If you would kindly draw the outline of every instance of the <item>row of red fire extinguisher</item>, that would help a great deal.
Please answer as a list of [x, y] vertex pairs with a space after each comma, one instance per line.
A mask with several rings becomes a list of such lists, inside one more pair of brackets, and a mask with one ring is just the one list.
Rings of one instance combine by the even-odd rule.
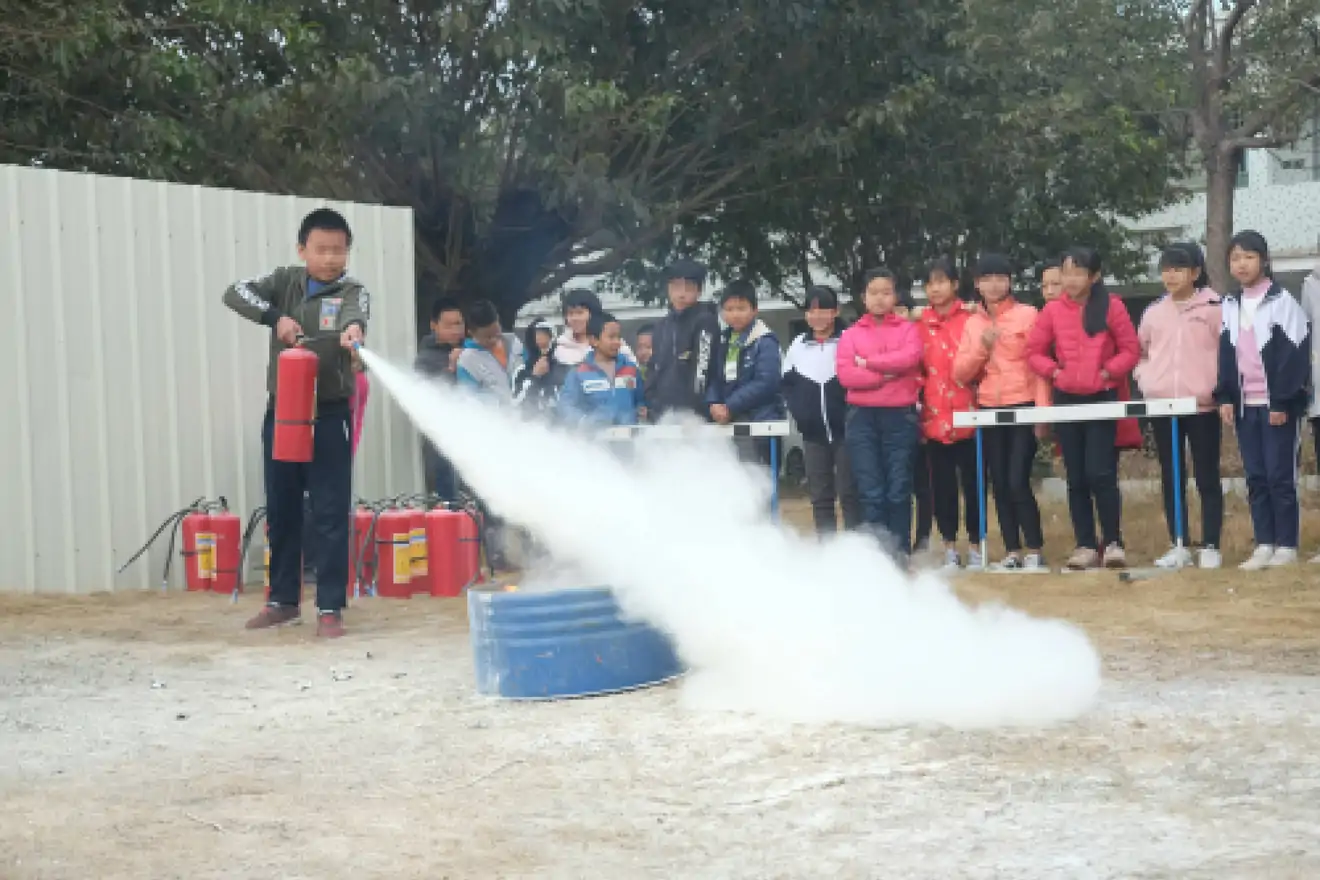
[[[459, 596], [471, 584], [482, 581], [483, 519], [474, 503], [450, 504], [431, 496], [403, 496], [379, 502], [359, 501], [350, 515], [349, 598], [368, 596], [407, 598], [421, 594], [442, 597]], [[161, 588], [167, 590], [176, 542], [184, 562], [186, 590], [230, 594], [235, 600], [242, 590], [247, 561], [257, 529], [264, 524], [265, 508], [254, 510], [245, 527], [239, 517], [231, 512], [224, 496], [212, 501], [201, 498], [167, 518], [140, 550], [120, 569], [120, 573], [138, 559], [168, 530], [170, 535]], [[264, 549], [265, 589], [270, 589], [270, 548], [267, 540]]]

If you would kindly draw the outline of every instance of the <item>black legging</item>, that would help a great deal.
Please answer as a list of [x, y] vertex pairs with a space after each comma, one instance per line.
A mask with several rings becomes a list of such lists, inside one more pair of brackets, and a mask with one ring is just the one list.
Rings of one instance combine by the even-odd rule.
[[919, 442], [914, 453], [913, 478], [913, 493], [915, 500], [915, 514], [916, 518], [913, 548], [923, 547], [928, 544], [932, 529], [933, 511], [933, 504], [930, 460], [927, 453], [928, 442]]
[[973, 544], [979, 542], [981, 533], [979, 503], [977, 495], [976, 448], [974, 438], [948, 444], [930, 441], [925, 444], [929, 467], [934, 518], [943, 540], [950, 544], [957, 540], [959, 520], [959, 497], [961, 493], [968, 539]]
[[[1037, 552], [1043, 545], [1040, 511], [1031, 486], [1031, 476], [1038, 445], [1032, 425], [1008, 425], [983, 429], [983, 439], [985, 463], [993, 492], [1000, 529], [1007, 553], [1018, 553], [1024, 548]], [[1031, 408], [1033, 404], [1021, 404], [1010, 408]]]
[[[1187, 450], [1190, 446], [1191, 469], [1201, 501], [1202, 541], [1205, 546], [1219, 548], [1224, 509], [1220, 467], [1222, 427], [1218, 412], [1207, 412], [1178, 418], [1180, 446], [1180, 477], [1177, 482], [1182, 504], [1182, 539], [1185, 546], [1191, 545], [1189, 518], [1187, 514], [1186, 489], [1188, 470]], [[1166, 521], [1171, 542], [1176, 542], [1172, 453], [1172, 419], [1160, 418], [1151, 421], [1161, 472], [1161, 479]]]
[[[1118, 485], [1118, 455], [1116, 443], [1117, 422], [1113, 421], [1061, 422], [1055, 428], [1064, 461], [1068, 490], [1069, 509], [1077, 547], [1095, 550], [1114, 544], [1122, 547], [1121, 518], [1122, 501]], [[1062, 406], [1116, 401], [1118, 395], [1112, 390], [1090, 395], [1072, 395], [1055, 389], [1054, 404]], [[1099, 546], [1096, 537], [1097, 513], [1101, 532]]]

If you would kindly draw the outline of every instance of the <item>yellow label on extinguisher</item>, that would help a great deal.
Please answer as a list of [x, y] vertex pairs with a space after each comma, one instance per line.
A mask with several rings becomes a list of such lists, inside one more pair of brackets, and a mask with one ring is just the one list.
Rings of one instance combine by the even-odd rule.
[[411, 563], [410, 568], [412, 579], [426, 576], [428, 568], [427, 549], [424, 528], [413, 528], [410, 533]]
[[205, 580], [214, 580], [216, 576], [216, 556], [215, 552], [216, 538], [215, 533], [198, 533], [196, 537], [198, 574], [199, 578]]
[[393, 545], [393, 570], [395, 583], [404, 584], [410, 582], [412, 569], [412, 550], [410, 541], [399, 541], [396, 537], [396, 541]]

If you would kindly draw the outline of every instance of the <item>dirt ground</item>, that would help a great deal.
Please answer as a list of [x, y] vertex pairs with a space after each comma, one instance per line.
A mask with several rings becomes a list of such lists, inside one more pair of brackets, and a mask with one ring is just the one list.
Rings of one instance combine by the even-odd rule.
[[[1033, 613], [1067, 618], [1085, 627], [1105, 656], [1106, 678], [1100, 706], [1076, 723], [1045, 731], [967, 734], [944, 730], [793, 727], [735, 715], [696, 716], [679, 709], [675, 686], [603, 698], [535, 704], [496, 703], [474, 696], [463, 600], [363, 600], [347, 614], [349, 638], [317, 644], [310, 626], [258, 634], [241, 629], [256, 604], [197, 594], [0, 598], [0, 878], [443, 878], [546, 877], [1247, 878], [1320, 877], [1320, 566], [1247, 576], [1229, 568], [1122, 584], [1112, 574], [961, 578], [958, 588], [971, 600], [1002, 598]], [[786, 513], [798, 522], [805, 513], [796, 501]]]

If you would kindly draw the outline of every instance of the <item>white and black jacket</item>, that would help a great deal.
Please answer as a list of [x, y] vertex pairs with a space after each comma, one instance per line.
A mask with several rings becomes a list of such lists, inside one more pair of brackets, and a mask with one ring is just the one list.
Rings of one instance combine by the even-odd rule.
[[[1303, 415], [1311, 400], [1311, 324], [1298, 301], [1277, 283], [1272, 283], [1255, 313], [1253, 325], [1266, 379], [1271, 411]], [[1241, 318], [1241, 302], [1239, 293], [1223, 297], [1221, 334], [1219, 343], [1218, 380], [1213, 397], [1218, 404], [1232, 404], [1240, 410], [1242, 406], [1241, 388], [1242, 384], [1237, 355]]]
[[789, 411], [805, 441], [825, 443], [843, 439], [846, 408], [845, 399], [846, 393], [837, 376], [836, 353], [839, 337], [838, 332], [823, 342], [817, 341], [809, 331], [797, 337], [791, 344], [784, 359], [781, 390]]

